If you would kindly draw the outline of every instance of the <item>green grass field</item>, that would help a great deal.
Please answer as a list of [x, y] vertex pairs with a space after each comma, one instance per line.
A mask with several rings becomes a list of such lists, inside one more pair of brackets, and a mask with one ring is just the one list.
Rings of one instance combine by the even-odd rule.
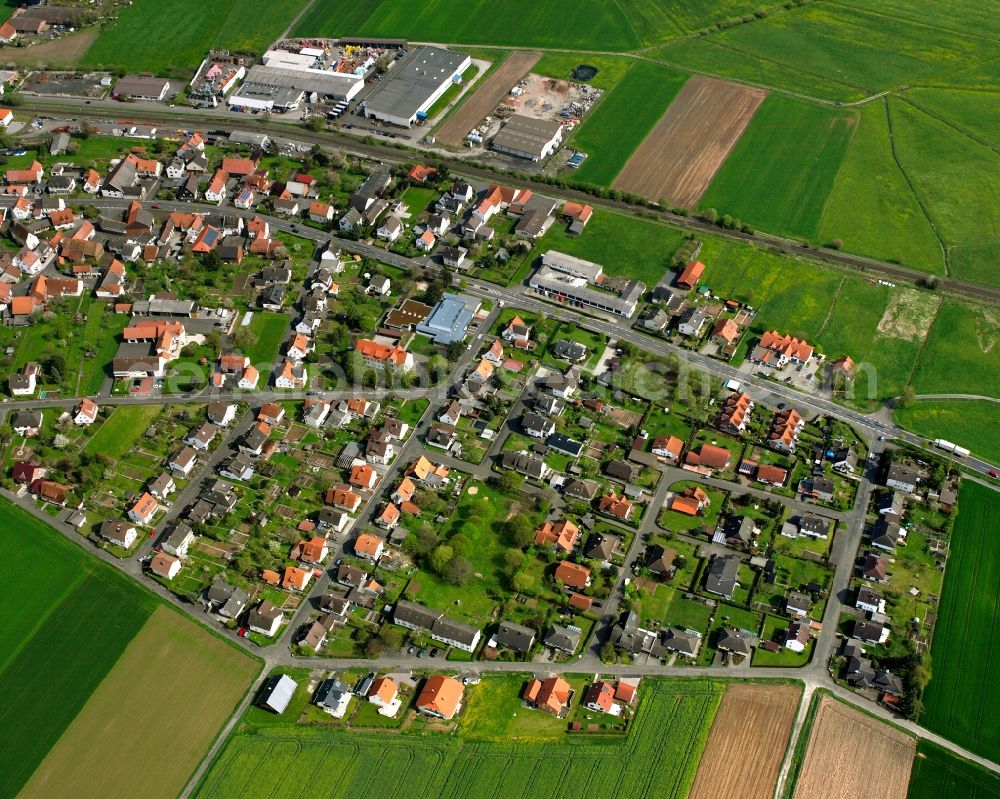
[[1000, 799], [1000, 777], [975, 763], [961, 758], [944, 748], [926, 740], [919, 740], [909, 783], [908, 799]]
[[733, 27], [709, 37], [711, 43], [784, 67], [791, 71], [788, 88], [796, 88], [796, 73], [800, 72], [842, 85], [843, 89], [825, 94], [826, 99], [851, 100], [924, 79], [939, 78], [990, 52], [991, 44], [988, 40], [959, 34], [942, 35], [940, 29], [923, 23], [879, 13], [869, 7], [864, 10], [839, 4], [811, 4], [805, 7], [750, 24]]
[[[244, 722], [230, 739], [195, 794], [202, 799], [224, 799], [245, 795], [248, 790], [277, 799], [299, 797], [304, 790], [317, 791], [316, 773], [322, 773], [322, 796], [332, 798], [365, 795], [397, 795], [401, 773], [406, 775], [406, 795], [462, 799], [483, 794], [501, 799], [508, 797], [564, 795], [570, 786], [572, 795], [582, 799], [622, 797], [686, 797], [722, 694], [722, 686], [712, 682], [646, 679], [642, 684], [637, 718], [625, 741], [580, 737], [539, 744], [469, 740], [462, 733], [390, 736], [359, 732], [300, 727], [293, 724], [259, 726]], [[509, 709], [509, 702], [495, 702], [500, 712]], [[533, 712], [518, 708], [518, 717]]]
[[1000, 417], [1000, 405], [985, 401], [965, 400], [918, 400], [911, 407], [894, 410], [893, 419], [896, 424], [919, 435], [932, 439], [943, 438], [968, 448], [976, 455], [993, 463], [1000, 463], [1000, 428], [994, 424], [984, 424], [985, 419]]
[[824, 244], [840, 239], [844, 250], [868, 255], [936, 273], [944, 272], [941, 247], [924, 213], [901, 171], [893, 159], [885, 103], [872, 103], [864, 106], [856, 133], [827, 202], [819, 230], [819, 241]]
[[538, 3], [531, 0], [510, 0], [500, 13], [484, 0], [462, 3], [457, 0], [438, 0], [429, 4], [418, 0], [377, 0], [373, 2], [349, 3], [339, 0], [317, 0], [295, 27], [294, 34], [301, 36], [324, 36], [357, 35], [407, 38], [419, 40], [469, 44], [552, 47], [578, 47], [582, 49], [629, 50], [639, 47], [642, 41], [621, 6], [591, 0]]
[[375, 0], [363, 3], [348, 3], [343, 0], [317, 0], [292, 31], [297, 36], [323, 36], [358, 35], [408, 38], [421, 41], [591, 50], [626, 51], [655, 44], [705, 27], [711, 23], [748, 13], [757, 8], [777, 5], [770, 2], [757, 4], [751, 0], [653, 0], [643, 3], [627, 0], [611, 4], [593, 0], [550, 0], [544, 3], [516, 0], [505, 3], [501, 13], [485, 0], [463, 3], [453, 0], [437, 0], [428, 4], [414, 0]]
[[254, 337], [254, 343], [247, 355], [255, 366], [269, 368], [278, 362], [279, 354], [290, 320], [289, 315], [285, 314], [262, 312], [255, 312], [250, 324], [250, 329]]
[[545, 52], [532, 69], [534, 73], [564, 80], [574, 80], [572, 74], [576, 67], [582, 64], [591, 65], [599, 71], [587, 84], [606, 90], [613, 88], [623, 77], [635, 62], [632, 58], [625, 56], [600, 55], [589, 53], [568, 53], [551, 51]]
[[102, 454], [116, 460], [129, 451], [137, 439], [148, 429], [149, 425], [160, 411], [159, 407], [151, 405], [118, 406], [101, 425], [84, 447], [84, 452], [91, 454]]
[[920, 357], [913, 381], [918, 393], [968, 393], [1000, 397], [1000, 336], [1000, 312], [988, 307], [971, 305], [950, 298], [943, 300]]
[[995, 761], [1000, 759], [1000, 719], [991, 711], [1000, 697], [1000, 686], [992, 677], [995, 668], [993, 661], [1000, 649], [999, 607], [996, 598], [996, 586], [1000, 577], [1000, 552], [994, 541], [996, 519], [1000, 517], [1000, 499], [991, 489], [966, 481], [960, 490], [958, 515], [954, 526], [939, 614], [931, 651], [932, 677], [924, 697], [925, 709], [919, 720], [922, 725], [971, 751]]
[[765, 100], [699, 202], [700, 208], [713, 208], [772, 232], [814, 238], [840, 166], [848, 150], [857, 122], [857, 112], [820, 106], [779, 95], [770, 95]]
[[[189, 77], [207, 55], [209, 48], [222, 48], [234, 51], [261, 53], [278, 37], [309, 0], [223, 0], [213, 3], [202, 3], [197, 0], [136, 0], [133, 4], [120, 8], [117, 20], [101, 33], [84, 57], [86, 66], [109, 67]], [[179, 83], [171, 89], [183, 88]]]
[[3, 643], [11, 647], [13, 658], [6, 652], [0, 679], [8, 688], [7, 700], [0, 709], [0, 729], [18, 732], [17, 736], [7, 735], [0, 754], [0, 796], [15, 796], [79, 711], [152, 612], [156, 600], [118, 572], [93, 559], [32, 516], [0, 500], [0, 596], [6, 609], [28, 603], [5, 617]]
[[640, 280], [652, 287], [662, 278], [672, 255], [682, 241], [682, 234], [678, 229], [650, 221], [603, 210], [596, 210], [587, 226], [578, 237], [567, 236], [563, 223], [555, 223], [535, 247], [533, 253], [539, 255], [548, 250], [557, 250], [602, 264], [606, 273], [612, 275], [621, 275]]
[[666, 110], [688, 78], [688, 74], [645, 61], [640, 61], [633, 64], [614, 88], [604, 96], [575, 132], [571, 142], [573, 147], [587, 153], [590, 157], [577, 171], [575, 178], [581, 181], [609, 186], [625, 165], [635, 150]]
[[905, 96], [909, 102], [922, 110], [955, 126], [973, 138], [977, 138], [987, 145], [997, 145], [1000, 141], [1000, 100], [995, 93], [981, 90], [959, 88], [955, 89], [945, 89], [916, 87], [908, 91]]
[[996, 286], [1000, 284], [1000, 241], [994, 233], [1000, 229], [1000, 203], [993, 201], [996, 196], [994, 176], [1000, 172], [1000, 153], [972, 138], [944, 121], [931, 116], [908, 103], [892, 98], [889, 104], [896, 152], [903, 169], [907, 173], [948, 251], [951, 274], [959, 278]]

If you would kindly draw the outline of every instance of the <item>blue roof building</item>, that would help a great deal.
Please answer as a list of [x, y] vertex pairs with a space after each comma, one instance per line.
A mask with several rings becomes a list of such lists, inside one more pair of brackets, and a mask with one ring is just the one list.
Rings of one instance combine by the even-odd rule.
[[479, 300], [468, 296], [446, 293], [437, 303], [428, 317], [416, 327], [417, 332], [431, 337], [435, 343], [445, 345], [464, 339], [468, 325], [480, 306]]

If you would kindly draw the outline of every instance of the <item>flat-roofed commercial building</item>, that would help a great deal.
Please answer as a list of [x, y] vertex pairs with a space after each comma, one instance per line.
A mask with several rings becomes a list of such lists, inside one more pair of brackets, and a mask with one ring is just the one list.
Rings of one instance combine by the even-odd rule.
[[390, 69], [381, 82], [363, 102], [364, 116], [402, 127], [409, 127], [425, 115], [428, 110], [462, 74], [471, 65], [471, 59], [468, 55], [433, 46], [423, 46], [415, 49], [401, 59]]
[[634, 314], [646, 289], [645, 284], [634, 280], [627, 281], [618, 293], [591, 287], [586, 279], [561, 272], [547, 266], [540, 266], [529, 281], [529, 287], [546, 298], [579, 306], [589, 307], [619, 316], [630, 317]]
[[552, 154], [562, 142], [563, 128], [560, 122], [543, 120], [515, 114], [511, 116], [493, 138], [492, 148], [497, 151], [517, 157], [533, 161], [540, 161]]

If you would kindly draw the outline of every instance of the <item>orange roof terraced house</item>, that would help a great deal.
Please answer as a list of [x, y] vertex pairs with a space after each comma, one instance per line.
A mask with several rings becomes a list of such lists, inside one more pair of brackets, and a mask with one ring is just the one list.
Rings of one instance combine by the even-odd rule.
[[538, 709], [556, 716], [560, 715], [568, 706], [573, 691], [571, 686], [561, 677], [553, 676], [544, 680], [534, 679], [526, 687], [523, 698]]
[[460, 709], [463, 695], [463, 684], [453, 678], [440, 675], [433, 675], [427, 679], [418, 698], [416, 707], [419, 712], [438, 718], [446, 720], [452, 719]]
[[285, 569], [282, 581], [282, 587], [289, 590], [303, 590], [308, 584], [311, 578], [311, 572], [297, 567], [288, 566]]

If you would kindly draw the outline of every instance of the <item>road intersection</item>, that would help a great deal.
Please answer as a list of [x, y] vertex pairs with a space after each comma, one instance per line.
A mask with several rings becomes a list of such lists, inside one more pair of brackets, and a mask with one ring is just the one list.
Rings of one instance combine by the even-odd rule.
[[[366, 524], [405, 466], [424, 450], [419, 440], [451, 385], [461, 381], [503, 304], [573, 323], [661, 358], [674, 358], [719, 380], [736, 380], [759, 394], [777, 398], [805, 411], [840, 419], [858, 428], [873, 454], [881, 452], [887, 438], [926, 448], [929, 442], [873, 417], [834, 403], [831, 399], [741, 371], [729, 365], [630, 328], [615, 320], [583, 313], [578, 309], [546, 302], [521, 287], [506, 288], [464, 277], [461, 290], [494, 302], [489, 318], [480, 325], [468, 350], [453, 363], [449, 379], [437, 387], [393, 391], [396, 396], [427, 397], [431, 401], [392, 465], [387, 470], [357, 523]], [[828, 662], [837, 644], [837, 627], [863, 531], [871, 484], [868, 472], [861, 475], [854, 508], [846, 512], [833, 512], [807, 506], [838, 521], [841, 527], [830, 556], [835, 572], [821, 632], [809, 664], [798, 669], [754, 668], [747, 665], [700, 668], [656, 664], [604, 665], [597, 654], [617, 614], [625, 577], [639, 554], [643, 537], [655, 529], [656, 512], [648, 513], [626, 557], [626, 563], [603, 610], [600, 632], [582, 655], [568, 662], [536, 664], [494, 662], [472, 664], [476, 671], [521, 671], [535, 667], [548, 671], [666, 675], [692, 677], [801, 679], [807, 686], [800, 711], [801, 718], [815, 689], [821, 688], [999, 773], [1000, 766], [977, 756], [912, 723], [898, 718], [838, 685], [829, 672]], [[265, 674], [276, 666], [306, 667], [331, 671], [343, 668], [426, 669], [429, 662], [403, 653], [385, 653], [376, 659], [301, 658], [290, 653], [292, 637], [330, 581], [330, 572], [324, 572], [275, 645], [261, 650], [242, 638], [237, 643], [265, 661]], [[207, 618], [160, 585], [142, 578], [141, 558], [146, 556], [158, 537], [197, 494], [204, 481], [211, 479], [218, 463], [236, 449], [239, 438], [253, 422], [252, 410], [227, 429], [225, 441], [202, 463], [198, 473], [172, 503], [153, 536], [142, 543], [136, 556], [122, 561], [99, 549], [93, 554], [143, 583], [161, 598], [207, 622]], [[178, 396], [129, 397], [97, 396], [100, 405], [202, 403], [221, 399], [259, 402], [318, 396], [328, 399], [344, 399], [358, 392], [339, 388], [331, 391], [301, 393], [265, 391], [254, 394], [206, 391]], [[409, 270], [435, 272], [438, 268], [425, 259], [409, 259], [363, 242], [334, 239], [341, 249]], [[65, 522], [66, 511], [55, 520], [38, 508], [32, 498], [3, 491], [4, 495], [80, 544], [80, 535]], [[14, 410], [73, 406], [80, 398], [10, 401], [0, 406], [0, 421]], [[331, 234], [272, 217], [265, 217], [273, 228], [324, 244]], [[659, 509], [674, 478], [691, 475], [665, 466], [651, 506]], [[983, 475], [994, 467], [978, 459], [953, 457], [934, 451], [964, 468]], [[490, 459], [479, 468], [435, 454], [430, 457], [482, 477], [489, 477]], [[165, 211], [207, 211], [204, 205], [160, 201], [159, 208]], [[126, 209], [128, 201], [96, 199], [87, 202], [99, 209]], [[733, 491], [761, 493], [730, 482], [713, 478], [707, 484]], [[785, 499], [764, 493], [770, 499]]]

